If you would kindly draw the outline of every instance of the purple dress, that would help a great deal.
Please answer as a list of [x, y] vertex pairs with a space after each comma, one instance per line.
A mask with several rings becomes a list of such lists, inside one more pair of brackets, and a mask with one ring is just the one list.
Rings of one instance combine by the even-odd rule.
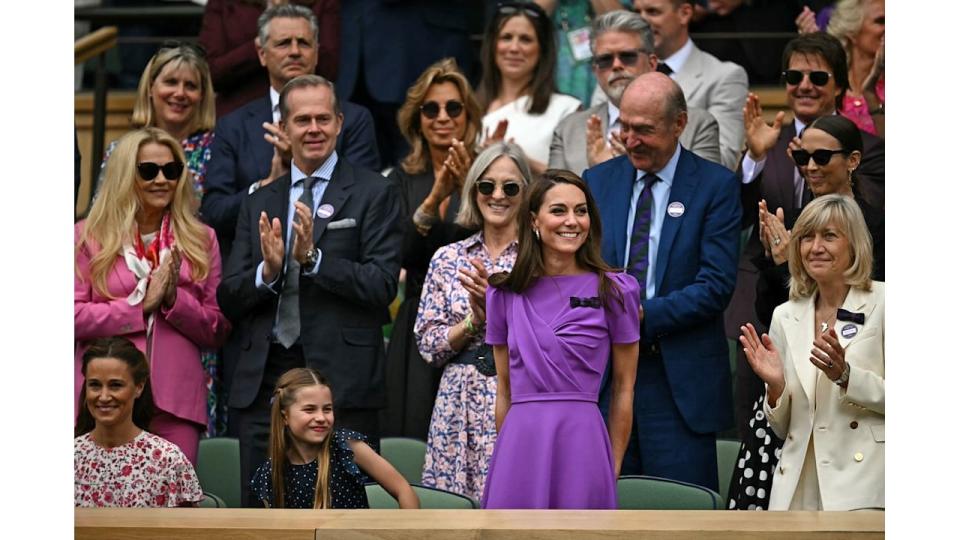
[[[635, 278], [623, 273], [607, 273], [623, 294], [623, 306], [612, 297], [606, 307], [589, 301], [598, 295], [599, 278], [595, 273], [537, 278], [522, 295], [490, 286], [487, 295], [487, 342], [492, 345], [508, 345], [511, 405], [499, 432], [484, 492], [483, 508], [554, 509], [617, 509], [616, 482], [608, 432], [597, 403], [602, 378], [608, 363], [611, 343], [624, 344], [639, 341], [639, 288]], [[582, 305], [572, 307], [572, 297], [583, 300]]]

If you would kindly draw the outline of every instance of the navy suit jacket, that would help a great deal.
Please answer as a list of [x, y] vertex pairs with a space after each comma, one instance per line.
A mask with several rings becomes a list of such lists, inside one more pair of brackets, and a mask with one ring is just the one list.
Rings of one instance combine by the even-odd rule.
[[[698, 433], [718, 432], [733, 426], [731, 380], [727, 341], [723, 329], [723, 312], [733, 292], [736, 278], [740, 221], [739, 186], [733, 172], [718, 164], [703, 159], [682, 148], [668, 202], [683, 204], [683, 213], [678, 217], [666, 214], [661, 231], [655, 275], [656, 296], [641, 301], [644, 313], [640, 340], [659, 345], [673, 399], [689, 428]], [[636, 170], [625, 155], [586, 170], [584, 177], [599, 206], [603, 225], [602, 256], [613, 267], [623, 267], [627, 222]]]
[[[201, 214], [205, 222], [215, 229], [226, 261], [227, 251], [232, 244], [241, 202], [246, 196], [250, 185], [269, 175], [274, 149], [273, 145], [264, 139], [263, 122], [272, 122], [271, 102], [268, 95], [245, 105], [217, 121], [205, 183], [205, 193], [202, 200]], [[378, 170], [379, 160], [372, 117], [368, 110], [361, 106], [341, 100], [341, 106], [344, 117], [341, 133], [337, 142], [337, 151], [341, 158], [359, 166], [374, 170]]]
[[[338, 408], [378, 408], [383, 406], [385, 357], [382, 328], [390, 319], [388, 307], [396, 296], [402, 241], [400, 197], [397, 186], [377, 173], [353, 166], [341, 157], [320, 202], [333, 208], [333, 214], [325, 217], [315, 215], [313, 229], [314, 244], [322, 253], [318, 273], [313, 276], [299, 276], [300, 341], [307, 366], [315, 368], [327, 376], [336, 392]], [[262, 260], [258, 224], [261, 211], [286, 224], [289, 200], [290, 178], [289, 173], [243, 199], [237, 225], [235, 242], [225, 266], [217, 298], [222, 311], [235, 325], [227, 346], [228, 358], [236, 364], [227, 370], [230, 376], [229, 407], [248, 408], [255, 399], [263, 379], [279, 300], [278, 294], [256, 288], [256, 270]], [[273, 290], [283, 290], [282, 275]]]

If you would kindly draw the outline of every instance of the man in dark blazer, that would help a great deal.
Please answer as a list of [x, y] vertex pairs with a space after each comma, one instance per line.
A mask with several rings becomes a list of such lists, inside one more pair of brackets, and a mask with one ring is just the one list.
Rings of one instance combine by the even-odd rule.
[[[622, 467], [621, 474], [644, 474], [690, 482], [717, 490], [716, 433], [732, 426], [732, 403], [728, 351], [721, 318], [734, 287], [741, 216], [735, 174], [719, 164], [701, 158], [683, 148], [678, 141], [686, 123], [686, 104], [681, 88], [667, 76], [657, 72], [641, 75], [629, 85], [621, 101], [621, 124], [627, 153], [587, 170], [584, 176], [599, 206], [604, 231], [602, 253], [608, 265], [626, 268], [641, 284], [641, 345], [634, 398], [634, 427]], [[601, 393], [601, 409], [607, 410], [610, 388], [607, 380]], [[642, 249], [647, 266], [635, 264], [637, 249]], [[636, 221], [649, 224], [643, 233]], [[652, 197], [652, 207], [642, 205]]]
[[[782, 54], [782, 67], [785, 74], [789, 71], [799, 72], [804, 76], [794, 85], [784, 76], [787, 101], [793, 115], [793, 121], [784, 125], [784, 112], [779, 113], [771, 126], [764, 122], [760, 100], [754, 93], [747, 97], [745, 123], [747, 149], [739, 166], [742, 185], [741, 199], [744, 231], [753, 226], [740, 258], [736, 291], [726, 314], [726, 331], [729, 338], [736, 340], [741, 325], [751, 321], [761, 332], [765, 326], [760, 324], [755, 312], [755, 305], [758, 270], [754, 260], [763, 256], [763, 248], [759, 240], [758, 203], [765, 199], [769, 212], [775, 213], [780, 207], [786, 216], [795, 215], [813, 197], [788, 153], [790, 142], [808, 125], [820, 116], [835, 114], [849, 85], [846, 55], [838, 39], [823, 32], [800, 35], [788, 43]], [[857, 170], [858, 181], [853, 187], [870, 205], [882, 211], [884, 206], [884, 140], [861, 130], [864, 146], [863, 158]], [[744, 437], [749, 430], [748, 421], [753, 415], [753, 405], [763, 391], [763, 384], [747, 363], [741, 349], [737, 346], [736, 407], [737, 426]], [[819, 85], [812, 82], [816, 72], [827, 73], [824, 84]]]
[[[332, 83], [314, 74], [294, 78], [281, 92], [281, 127], [291, 142], [291, 172], [242, 199], [234, 243], [218, 293], [219, 305], [235, 326], [231, 341], [238, 360], [229, 390], [229, 413], [240, 434], [242, 483], [247, 486], [252, 474], [266, 457], [270, 423], [270, 402], [277, 379], [290, 368], [309, 366], [327, 376], [334, 395], [337, 426], [362, 432], [376, 447], [379, 435], [378, 410], [384, 403], [384, 354], [382, 325], [389, 321], [388, 307], [397, 292], [401, 244], [400, 199], [396, 186], [376, 173], [354, 166], [335, 152], [335, 142], [343, 123]], [[245, 488], [246, 504], [255, 503]]]
[[[259, 19], [260, 33], [256, 40], [258, 56], [269, 74], [270, 94], [253, 101], [218, 120], [212, 145], [201, 208], [202, 218], [217, 231], [223, 258], [227, 260], [241, 202], [251, 190], [268, 185], [289, 170], [289, 143], [276, 125], [279, 115], [279, 92], [288, 81], [297, 76], [314, 72], [318, 59], [317, 21], [310, 9], [297, 5], [282, 5], [267, 9]], [[356, 165], [379, 171], [379, 159], [371, 114], [364, 107], [347, 102], [340, 102], [344, 117], [343, 128], [337, 143], [338, 153]], [[261, 36], [268, 36], [262, 43]]]

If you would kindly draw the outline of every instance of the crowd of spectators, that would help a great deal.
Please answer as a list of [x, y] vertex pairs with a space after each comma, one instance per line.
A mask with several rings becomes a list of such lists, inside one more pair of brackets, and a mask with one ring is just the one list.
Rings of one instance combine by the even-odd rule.
[[[469, 496], [488, 508], [616, 508], [615, 480], [620, 473], [658, 476], [719, 490], [716, 444], [719, 434], [736, 432], [743, 443], [727, 501], [736, 509], [846, 510], [884, 507], [884, 1], [792, 2], [718, 0], [464, 1], [208, 0], [197, 42], [165, 42], [142, 66], [130, 131], [107, 146], [90, 214], [75, 226], [76, 505], [80, 506], [194, 506], [202, 498], [193, 468], [202, 436], [239, 438], [243, 505], [311, 508], [366, 507], [363, 480], [376, 480], [406, 509], [420, 506], [410, 486], [378, 453], [381, 437], [410, 436], [428, 443], [421, 485]], [[751, 86], [782, 86], [788, 110], [770, 114]]]

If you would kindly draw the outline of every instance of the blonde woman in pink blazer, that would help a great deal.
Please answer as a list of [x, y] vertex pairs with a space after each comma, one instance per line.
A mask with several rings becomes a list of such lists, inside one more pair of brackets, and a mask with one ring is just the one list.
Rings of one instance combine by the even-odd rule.
[[158, 128], [142, 128], [126, 134], [118, 142], [105, 171], [103, 183], [87, 219], [75, 225], [75, 400], [78, 404], [82, 387], [81, 358], [91, 339], [120, 335], [129, 339], [148, 356], [156, 410], [149, 430], [177, 445], [195, 465], [199, 440], [207, 421], [205, 372], [200, 361], [200, 348], [218, 348], [228, 336], [229, 324], [216, 303], [216, 290], [222, 276], [219, 249], [213, 230], [202, 224], [193, 212], [193, 187], [186, 172], [184, 154], [179, 142]]

